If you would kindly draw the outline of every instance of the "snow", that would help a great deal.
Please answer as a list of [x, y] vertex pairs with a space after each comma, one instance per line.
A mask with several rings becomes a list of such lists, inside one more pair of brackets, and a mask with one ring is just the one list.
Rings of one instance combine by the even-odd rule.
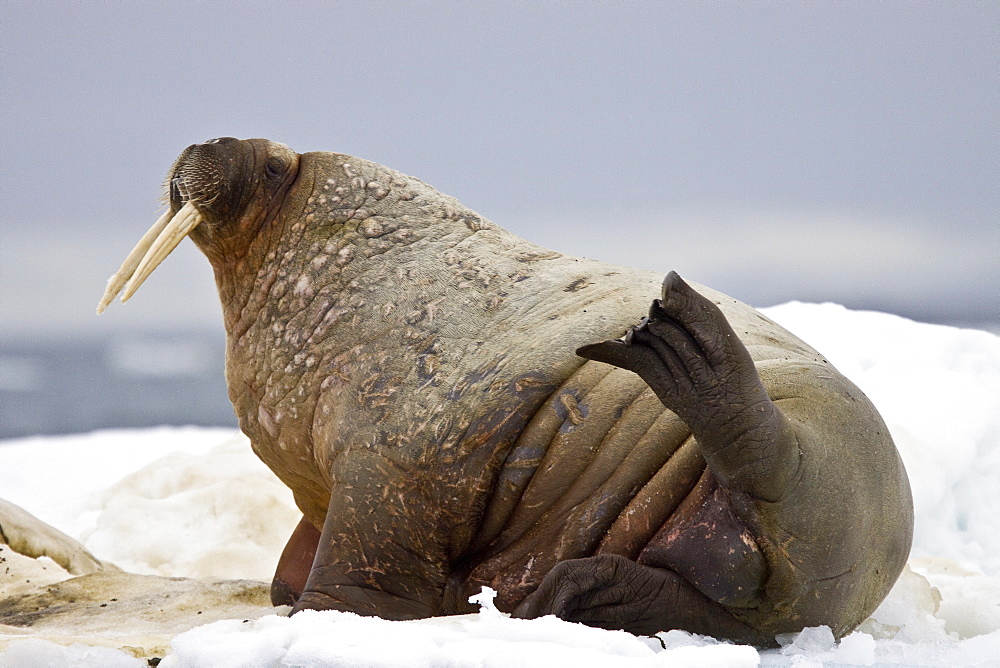
[[[1000, 337], [981, 331], [918, 323], [884, 313], [851, 311], [835, 304], [789, 303], [762, 311], [818, 349], [873, 400], [890, 428], [910, 476], [916, 511], [915, 539], [909, 566], [885, 602], [856, 632], [837, 642], [824, 626], [784, 639], [782, 649], [762, 651], [677, 631], [646, 638], [570, 624], [554, 618], [513, 620], [495, 610], [488, 590], [476, 598], [480, 614], [397, 623], [339, 612], [306, 612], [290, 618], [264, 608], [258, 618], [215, 621], [175, 635], [160, 666], [279, 666], [302, 665], [373, 666], [641, 666], [1000, 665], [1000, 494]], [[163, 428], [149, 430], [107, 431], [75, 436], [30, 438], [0, 442], [0, 495], [78, 539], [99, 557], [136, 573], [169, 576], [270, 579], [278, 555], [298, 518], [289, 493], [253, 455], [244, 437], [227, 429]], [[40, 636], [13, 636], [0, 633], [0, 666], [144, 666], [146, 661], [96, 642], [57, 643]]]

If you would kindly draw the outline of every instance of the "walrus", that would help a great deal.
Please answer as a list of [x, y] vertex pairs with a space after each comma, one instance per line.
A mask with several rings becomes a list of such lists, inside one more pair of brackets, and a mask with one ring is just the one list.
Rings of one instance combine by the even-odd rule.
[[98, 313], [121, 291], [124, 302], [186, 235], [202, 250], [214, 269], [227, 337], [227, 383], [235, 412], [256, 453], [292, 491], [303, 516], [276, 568], [271, 599], [302, 609], [333, 609], [397, 620], [470, 612], [469, 596], [489, 585], [501, 610], [526, 619], [552, 614], [566, 620], [643, 635], [676, 628], [760, 646], [774, 646], [776, 635], [825, 624], [842, 637], [871, 614], [900, 574], [911, 546], [913, 511], [907, 475], [886, 427], [868, 399], [816, 351], [744, 303], [683, 279], [560, 254], [524, 241], [421, 181], [363, 159], [330, 152], [297, 153], [279, 142], [226, 137], [190, 146], [177, 159], [166, 178], [168, 208], [110, 279]]

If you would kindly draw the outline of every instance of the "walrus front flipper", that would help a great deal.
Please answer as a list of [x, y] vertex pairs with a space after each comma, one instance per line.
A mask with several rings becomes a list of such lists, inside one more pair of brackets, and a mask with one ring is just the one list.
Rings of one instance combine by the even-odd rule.
[[720, 604], [711, 600], [681, 577], [670, 570], [642, 565], [619, 555], [601, 555], [593, 557], [562, 561], [551, 570], [536, 591], [515, 609], [513, 617], [530, 619], [552, 614], [565, 620], [608, 629], [623, 629], [639, 635], [653, 635], [663, 630], [680, 629], [705, 635], [713, 635], [759, 646], [774, 645], [773, 640], [750, 626], [738, 620]]
[[672, 271], [663, 282], [662, 299], [653, 302], [647, 318], [629, 330], [624, 340], [607, 341], [582, 347], [576, 352], [583, 357], [612, 364], [635, 372], [641, 376], [665, 405], [676, 413], [692, 430], [713, 473], [725, 487], [747, 492], [760, 499], [775, 501], [783, 497], [799, 468], [800, 454], [797, 440], [791, 425], [768, 395], [749, 353], [716, 305], [693, 289]]
[[281, 555], [271, 584], [270, 595], [273, 606], [294, 605], [302, 595], [314, 560], [321, 533], [304, 517], [296, 527], [288, 541]]
[[[377, 451], [359, 448], [341, 454], [331, 463], [330, 476], [333, 481], [327, 513], [316, 547], [314, 560], [302, 593], [293, 607], [292, 614], [304, 610], [337, 610], [392, 620], [420, 619], [440, 615], [449, 571], [447, 534], [439, 528], [444, 524], [437, 517], [429, 521], [419, 514], [435, 507], [434, 489], [418, 472], [411, 473], [406, 486], [399, 486], [400, 465]], [[302, 542], [303, 547], [310, 547], [311, 538]]]

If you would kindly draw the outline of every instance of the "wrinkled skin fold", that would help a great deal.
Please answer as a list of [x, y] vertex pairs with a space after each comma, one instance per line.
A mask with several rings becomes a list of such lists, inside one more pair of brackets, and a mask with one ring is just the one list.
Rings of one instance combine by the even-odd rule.
[[897, 579], [910, 549], [913, 516], [907, 476], [884, 424], [866, 397], [814, 350], [743, 303], [682, 279], [566, 256], [523, 241], [418, 180], [362, 159], [335, 153], [297, 153], [274, 141], [223, 138], [186, 148], [168, 174], [169, 207], [109, 281], [99, 312], [123, 289], [126, 300], [185, 235], [196, 243], [213, 265], [227, 332], [227, 380], [234, 409], [257, 454], [292, 489], [303, 517], [279, 562], [271, 592], [275, 603], [405, 619], [471, 611], [468, 598], [486, 584], [498, 590], [498, 607], [527, 619], [549, 614], [595, 626], [648, 633], [676, 628], [759, 645], [773, 644], [775, 635], [824, 624], [844, 636], [872, 612]]

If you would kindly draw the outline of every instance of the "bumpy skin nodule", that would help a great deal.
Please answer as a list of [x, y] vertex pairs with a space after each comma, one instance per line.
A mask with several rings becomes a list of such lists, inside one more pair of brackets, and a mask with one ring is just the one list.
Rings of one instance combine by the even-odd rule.
[[335, 153], [296, 154], [279, 143], [225, 138], [188, 148], [170, 171], [171, 207], [191, 199], [206, 220], [190, 234], [213, 263], [228, 333], [227, 379], [236, 413], [257, 454], [292, 490], [304, 517], [280, 563], [273, 592], [278, 602], [404, 619], [471, 611], [467, 598], [485, 584], [498, 590], [497, 606], [526, 618], [550, 613], [596, 626], [650, 633], [675, 627], [766, 646], [778, 634], [825, 623], [842, 636], [866, 618], [890, 590], [907, 557], [913, 526], [908, 480], [885, 426], [865, 396], [816, 352], [753, 309], [716, 291], [652, 273], [566, 256], [525, 242], [416, 179], [367, 161]]

